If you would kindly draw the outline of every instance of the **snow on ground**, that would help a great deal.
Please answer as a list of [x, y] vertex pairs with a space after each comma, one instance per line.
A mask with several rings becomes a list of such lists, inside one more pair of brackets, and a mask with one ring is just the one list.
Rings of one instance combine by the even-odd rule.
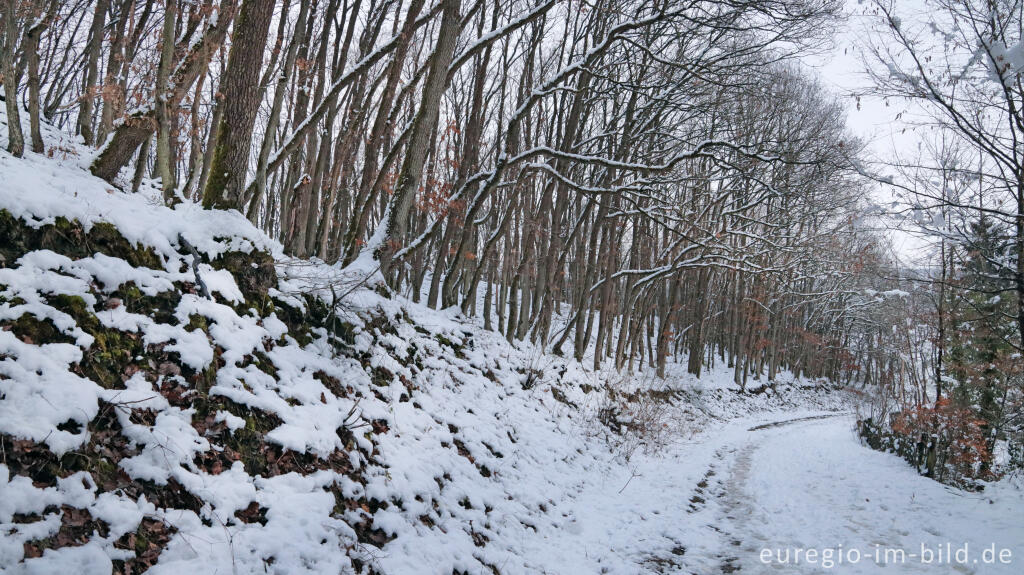
[[[129, 243], [151, 250], [145, 265], [129, 263], [122, 252], [49, 237], [55, 250], [4, 244], [14, 257], [0, 264], [0, 437], [0, 571], [7, 573], [110, 573], [113, 562], [137, 560], [152, 573], [464, 573], [597, 573], [771, 571], [755, 563], [758, 544], [913, 544], [920, 535], [985, 541], [984, 520], [1014, 541], [1024, 540], [1010, 518], [1022, 508], [1010, 493], [993, 505], [918, 477], [898, 459], [858, 447], [848, 419], [834, 418], [752, 429], [775, 421], [830, 415], [848, 409], [845, 395], [815, 383], [789, 379], [758, 394], [739, 394], [729, 369], [720, 365], [697, 381], [671, 366], [668, 382], [591, 371], [576, 361], [549, 356], [526, 342], [511, 343], [452, 310], [436, 311], [402, 298], [386, 298], [325, 265], [282, 260], [281, 247], [235, 214], [204, 211], [190, 201], [168, 210], [149, 194], [125, 195], [84, 172], [87, 154], [66, 141], [52, 159], [31, 154], [19, 161], [0, 151], [0, 207], [37, 230], [54, 230], [59, 216], [82, 222], [84, 233], [109, 221]], [[245, 268], [228, 273], [223, 258], [264, 249], [278, 259], [278, 282], [260, 297]], [[303, 293], [332, 298], [328, 283], [344, 296], [339, 319], [306, 325], [312, 303]], [[609, 381], [624, 390], [656, 387], [643, 412], [611, 402], [602, 390]], [[644, 415], [668, 430], [657, 439], [615, 434]], [[44, 343], [25, 329], [48, 322], [54, 327]], [[609, 406], [626, 409], [610, 425], [598, 416]], [[967, 523], [951, 529], [946, 512]], [[102, 366], [120, 369], [101, 381]], [[197, 287], [201, 278], [212, 295], [207, 299]], [[118, 342], [139, 355], [122, 357]]]
[[695, 506], [692, 525], [697, 529], [702, 525], [714, 533], [707, 545], [688, 551], [679, 563], [696, 572], [819, 573], [832, 571], [846, 574], [917, 573], [1017, 574], [1024, 562], [1024, 522], [1020, 520], [1024, 494], [1006, 484], [991, 485], [983, 493], [962, 492], [920, 476], [900, 458], [863, 447], [855, 436], [853, 416], [831, 416], [783, 421], [778, 424], [726, 432], [708, 469], [711, 473], [696, 496], [704, 500]]

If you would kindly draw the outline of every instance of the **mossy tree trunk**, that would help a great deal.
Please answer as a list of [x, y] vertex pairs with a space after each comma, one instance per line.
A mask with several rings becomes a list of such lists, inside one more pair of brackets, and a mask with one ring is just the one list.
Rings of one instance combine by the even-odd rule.
[[3, 28], [3, 41], [0, 45], [0, 73], [3, 77], [6, 110], [8, 119], [8, 150], [14, 157], [21, 157], [24, 153], [24, 137], [21, 127], [19, 110], [17, 104], [17, 79], [14, 62], [15, 58], [14, 52], [17, 46], [18, 27], [17, 22], [17, 0], [2, 0]]
[[208, 209], [242, 209], [243, 197], [251, 144], [253, 127], [260, 102], [261, 92], [258, 88], [263, 56], [275, 4], [274, 0], [246, 0], [242, 5], [232, 36], [232, 43], [224, 78], [223, 99], [219, 105], [223, 107], [223, 115], [219, 126], [216, 145], [208, 182], [204, 191], [203, 206]]

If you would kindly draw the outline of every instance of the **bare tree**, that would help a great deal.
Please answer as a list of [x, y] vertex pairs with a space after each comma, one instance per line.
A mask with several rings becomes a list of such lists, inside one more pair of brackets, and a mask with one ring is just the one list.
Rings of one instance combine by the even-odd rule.
[[[928, 2], [931, 16], [927, 22], [917, 22], [901, 14], [896, 4], [886, 0], [877, 0], [870, 6], [881, 18], [875, 41], [868, 46], [875, 64], [869, 69], [877, 95], [910, 100], [929, 114], [928, 123], [954, 136], [977, 154], [978, 160], [972, 168], [965, 168], [979, 183], [980, 196], [953, 198], [928, 185], [934, 174], [942, 172], [943, 166], [932, 164], [925, 180], [902, 180], [894, 183], [917, 196], [918, 215], [933, 209], [967, 210], [989, 215], [1012, 225], [1014, 260], [1000, 265], [1012, 265], [1017, 301], [1016, 317], [1018, 337], [1024, 330], [1024, 237], [1024, 149], [1020, 144], [1024, 135], [1024, 85], [1021, 80], [1024, 62], [1010, 51], [1023, 41], [1021, 22], [1024, 17], [1024, 5], [1014, 0], [945, 0]], [[931, 226], [937, 232], [941, 226]]]

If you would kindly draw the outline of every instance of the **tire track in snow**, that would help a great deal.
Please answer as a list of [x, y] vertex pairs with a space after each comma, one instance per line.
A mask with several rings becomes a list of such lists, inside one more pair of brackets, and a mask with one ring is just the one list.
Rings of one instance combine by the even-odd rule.
[[748, 431], [758, 431], [790, 425], [798, 423], [838, 417], [852, 414], [849, 412], [838, 412], [840, 413], [835, 413], [789, 419], [772, 422], [759, 425], [749, 428]]
[[[1019, 575], [1024, 554], [1024, 527], [1019, 518], [1024, 496], [1006, 486], [994, 485], [981, 494], [956, 492], [919, 474], [897, 457], [865, 448], [856, 438], [849, 413], [840, 413], [785, 419], [769, 423], [738, 425], [703, 444], [701, 474], [689, 474], [689, 487], [679, 494], [679, 539], [685, 547], [685, 554], [644, 567], [643, 572], [701, 575], [746, 573], [813, 574], [833, 572], [845, 575], [874, 575], [880, 572], [967, 575]], [[958, 548], [969, 544], [971, 556], [961, 564], [951, 563], [948, 552], [942, 560], [929, 556], [948, 543]], [[1013, 552], [1011, 564], [982, 564], [982, 551], [993, 547]], [[859, 561], [822, 565], [825, 550], [835, 559], [842, 550], [858, 551]], [[817, 563], [806, 555], [799, 559], [789, 552], [817, 549]], [[880, 549], [905, 553], [899, 560], [877, 555]], [[766, 562], [760, 558], [763, 550], [776, 551], [777, 557]]]
[[[742, 571], [740, 552], [755, 553], [769, 540], [766, 535], [749, 527], [749, 520], [756, 512], [754, 499], [745, 488], [750, 476], [752, 455], [763, 445], [757, 435], [746, 435], [746, 441], [740, 445], [720, 448], [716, 453], [716, 458], [725, 464], [730, 459], [728, 474], [717, 482], [717, 488], [712, 494], [718, 507], [718, 523], [732, 528], [723, 529], [714, 525], [708, 526], [716, 532], [724, 543], [717, 556], [720, 572], [726, 575]], [[757, 432], [848, 415], [844, 412], [779, 420], [750, 427], [747, 432]], [[716, 475], [714, 462], [704, 478]], [[702, 493], [699, 483], [697, 493]]]

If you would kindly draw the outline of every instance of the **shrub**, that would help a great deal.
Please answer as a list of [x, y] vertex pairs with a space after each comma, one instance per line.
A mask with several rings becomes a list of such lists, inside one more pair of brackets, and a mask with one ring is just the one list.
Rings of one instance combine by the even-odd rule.
[[859, 433], [872, 448], [896, 453], [918, 468], [922, 473], [939, 481], [963, 488], [980, 489], [979, 480], [988, 481], [998, 478], [992, 466], [992, 454], [985, 434], [986, 426], [984, 420], [978, 418], [974, 411], [943, 398], [934, 404], [904, 410], [890, 415], [888, 425], [884, 426], [870, 418], [859, 422]]
[[653, 380], [637, 382], [629, 375], [605, 372], [601, 396], [593, 412], [592, 421], [596, 422], [597, 434], [604, 436], [610, 447], [627, 461], [639, 450], [646, 455], [655, 455], [663, 451], [681, 432], [671, 416], [672, 397], [670, 393], [664, 393], [651, 390]]

